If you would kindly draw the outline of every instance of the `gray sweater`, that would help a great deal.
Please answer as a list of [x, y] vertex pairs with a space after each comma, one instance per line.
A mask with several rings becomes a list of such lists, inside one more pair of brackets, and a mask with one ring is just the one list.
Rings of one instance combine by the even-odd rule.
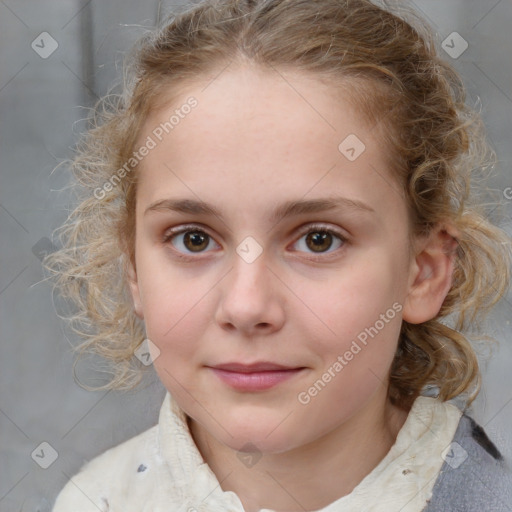
[[496, 447], [489, 439], [481, 426], [474, 421], [471, 417], [464, 413], [461, 418], [451, 445], [452, 449], [448, 452], [433, 489], [433, 494], [428, 506], [424, 508], [424, 512], [512, 512], [512, 471], [509, 464]]

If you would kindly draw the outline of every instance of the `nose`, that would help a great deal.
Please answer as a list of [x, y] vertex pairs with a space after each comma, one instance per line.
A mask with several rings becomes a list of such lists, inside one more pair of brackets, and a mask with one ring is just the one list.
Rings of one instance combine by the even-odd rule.
[[215, 317], [216, 322], [225, 330], [231, 332], [238, 331], [247, 337], [272, 333], [281, 329], [285, 320], [284, 299], [281, 282], [274, 271], [268, 267], [265, 259], [261, 257], [249, 264], [236, 254], [233, 268], [222, 282], [221, 295]]

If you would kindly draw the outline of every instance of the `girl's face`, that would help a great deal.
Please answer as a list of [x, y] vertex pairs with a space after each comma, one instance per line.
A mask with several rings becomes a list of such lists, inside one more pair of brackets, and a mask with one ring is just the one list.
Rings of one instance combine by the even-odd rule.
[[131, 287], [137, 313], [144, 317], [148, 337], [160, 352], [153, 363], [162, 382], [196, 424], [225, 445], [237, 450], [255, 446], [261, 452], [281, 452], [310, 443], [363, 415], [386, 408], [388, 373], [397, 345], [403, 313], [402, 308], [411, 285], [407, 211], [403, 196], [387, 165], [387, 150], [342, 93], [299, 73], [264, 72], [248, 67], [237, 67], [189, 89], [180, 99], [150, 115], [139, 138], [141, 160], [136, 209], [136, 275], [132, 273]]

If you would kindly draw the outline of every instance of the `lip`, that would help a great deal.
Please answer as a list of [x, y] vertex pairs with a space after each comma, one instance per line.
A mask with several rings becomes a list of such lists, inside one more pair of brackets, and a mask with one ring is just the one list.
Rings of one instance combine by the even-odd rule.
[[239, 391], [251, 392], [262, 391], [272, 388], [285, 381], [295, 376], [304, 370], [304, 367], [292, 367], [269, 362], [259, 362], [251, 364], [234, 363], [236, 362], [217, 365], [209, 367], [219, 379], [229, 386]]
[[242, 373], [253, 373], [257, 372], [278, 371], [292, 370], [297, 369], [297, 367], [282, 365], [270, 362], [263, 361], [249, 364], [234, 362], [219, 364], [212, 367], [212, 368], [222, 370], [233, 372]]

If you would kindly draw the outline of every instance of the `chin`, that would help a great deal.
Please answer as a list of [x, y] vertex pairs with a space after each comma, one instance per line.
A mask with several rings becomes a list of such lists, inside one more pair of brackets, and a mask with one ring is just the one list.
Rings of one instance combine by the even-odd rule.
[[302, 439], [304, 433], [291, 431], [289, 427], [295, 427], [294, 423], [286, 421], [282, 411], [273, 412], [265, 414], [261, 412], [255, 418], [246, 413], [240, 412], [223, 416], [222, 428], [216, 423], [208, 422], [207, 427], [209, 431], [218, 441], [232, 449], [244, 453], [258, 452], [263, 453], [279, 453], [287, 451], [301, 445], [306, 440]]
[[299, 442], [294, 443], [289, 434], [286, 432], [284, 438], [278, 438], [270, 439], [267, 437], [268, 431], [264, 434], [260, 434], [259, 432], [254, 432], [254, 436], [248, 435], [243, 435], [239, 436], [235, 435], [232, 437], [223, 433], [222, 438], [218, 440], [233, 450], [242, 453], [276, 454], [288, 451], [302, 444]]

